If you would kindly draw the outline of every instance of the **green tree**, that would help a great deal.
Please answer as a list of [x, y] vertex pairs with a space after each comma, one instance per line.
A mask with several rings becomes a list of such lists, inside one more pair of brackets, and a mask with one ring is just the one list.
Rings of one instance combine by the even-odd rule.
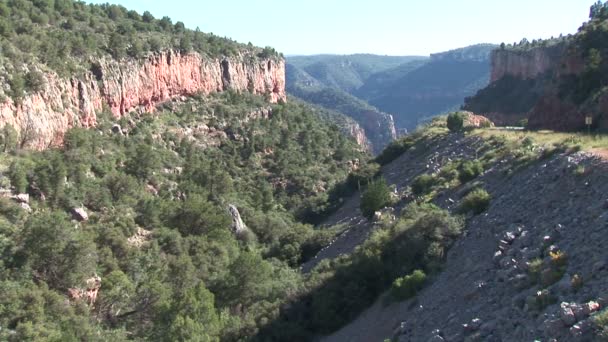
[[129, 151], [129, 158], [126, 163], [126, 171], [132, 175], [144, 180], [150, 178], [154, 172], [160, 168], [161, 164], [161, 159], [154, 147], [145, 143], [141, 142], [136, 144], [136, 146]]
[[360, 207], [362, 214], [366, 217], [371, 218], [377, 210], [381, 209], [390, 204], [391, 200], [391, 195], [390, 189], [383, 177], [378, 180], [376, 180], [369, 184], [367, 188], [363, 193], [361, 197], [361, 203]]
[[3, 151], [6, 152], [12, 151], [17, 147], [18, 143], [18, 134], [14, 127], [10, 124], [5, 124], [2, 130], [2, 141]]
[[25, 87], [26, 87], [24, 78], [19, 74], [17, 73], [12, 75], [12, 77], [9, 83], [11, 87], [11, 91], [13, 98], [18, 99], [19, 99], [24, 95]]
[[60, 212], [43, 212], [34, 216], [26, 223], [23, 234], [23, 244], [21, 252], [27, 265], [33, 270], [36, 277], [44, 281], [52, 287], [62, 289], [79, 286], [95, 272], [96, 258], [96, 248], [86, 236], [82, 230], [75, 229], [66, 215]]
[[199, 194], [189, 194], [178, 210], [173, 220], [173, 225], [179, 229], [182, 234], [189, 235], [202, 235], [211, 233], [220, 230], [227, 230], [230, 225], [230, 220], [226, 211], [218, 208]]
[[214, 295], [201, 283], [187, 290], [182, 297], [178, 300], [173, 309], [175, 316], [167, 332], [167, 340], [178, 341], [219, 341], [221, 329], [221, 324], [214, 303]]
[[10, 166], [9, 171], [9, 176], [11, 183], [14, 188], [15, 192], [20, 193], [25, 193], [28, 183], [27, 178], [27, 171], [25, 167], [21, 162], [13, 161]]
[[110, 36], [108, 44], [108, 50], [114, 59], [119, 59], [124, 58], [126, 54], [126, 47], [125, 38], [119, 33], [115, 32]]
[[464, 114], [463, 114], [459, 112], [455, 112], [457, 113], [452, 113], [448, 115], [447, 120], [447, 126], [449, 130], [453, 132], [457, 132], [462, 130], [464, 126]]

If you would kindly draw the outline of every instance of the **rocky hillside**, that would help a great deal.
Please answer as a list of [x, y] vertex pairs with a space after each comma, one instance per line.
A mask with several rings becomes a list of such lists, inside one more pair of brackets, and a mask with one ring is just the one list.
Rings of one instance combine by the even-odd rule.
[[142, 15], [117, 5], [87, 6], [69, 1], [59, 1], [53, 5], [43, 1], [21, 1], [19, 6], [1, 6], [3, 49], [8, 52], [4, 56], [0, 80], [4, 85], [0, 91], [0, 125], [10, 124], [17, 132], [22, 146], [40, 149], [62, 143], [64, 133], [71, 127], [93, 127], [97, 121], [97, 116], [106, 106], [116, 119], [131, 111], [150, 112], [159, 104], [176, 97], [232, 90], [239, 92], [245, 91], [266, 96], [272, 104], [285, 99], [285, 63], [272, 48], [263, 50], [185, 28], [182, 22], [173, 24], [169, 18], [155, 19], [148, 11]]
[[[373, 219], [364, 218], [360, 211], [360, 195], [355, 195], [327, 221], [328, 225], [341, 224], [346, 226], [344, 232], [304, 267], [305, 273], [326, 267], [328, 259], [338, 263], [345, 257], [352, 262], [371, 252], [378, 240], [404, 223], [402, 216], [408, 216], [413, 203], [428, 201], [455, 214], [466, 213], [465, 204], [477, 189], [485, 189], [492, 199], [478, 211], [468, 212], [463, 233], [444, 256], [445, 264], [438, 269], [426, 266], [421, 269], [431, 275], [423, 289], [408, 300], [393, 302], [391, 289], [352, 322], [322, 341], [366, 341], [390, 338], [400, 341], [463, 341], [467, 340], [500, 341], [544, 340], [585, 341], [597, 340], [605, 326], [598, 313], [608, 305], [606, 280], [607, 275], [606, 223], [605, 173], [608, 166], [605, 156], [606, 142], [563, 135], [524, 134], [497, 130], [478, 130], [465, 135], [456, 133], [446, 134], [433, 127], [404, 145], [405, 153], [382, 167], [381, 174], [399, 197], [392, 208], [379, 211]], [[453, 166], [479, 162], [482, 168], [478, 176], [463, 177], [463, 168]], [[412, 261], [406, 258], [399, 262], [406, 265]], [[382, 258], [392, 253], [385, 250]], [[458, 176], [450, 175], [456, 169]]]
[[584, 23], [575, 35], [550, 40], [529, 42], [525, 40], [515, 46], [505, 46], [492, 54], [492, 84], [465, 102], [465, 108], [488, 116], [498, 123], [512, 125], [523, 119], [527, 119], [529, 128], [562, 130], [567, 131], [585, 129], [585, 116], [590, 115], [593, 119], [593, 128], [604, 130], [608, 127], [608, 122], [604, 114], [608, 101], [605, 91], [607, 69], [606, 56], [606, 24], [608, 17], [606, 7], [602, 3], [594, 5], [589, 22]]

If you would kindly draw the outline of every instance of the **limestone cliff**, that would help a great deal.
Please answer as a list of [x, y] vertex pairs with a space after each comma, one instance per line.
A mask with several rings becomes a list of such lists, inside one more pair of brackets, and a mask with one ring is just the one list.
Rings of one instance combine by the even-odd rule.
[[556, 46], [548, 48], [538, 48], [520, 51], [514, 50], [494, 50], [491, 55], [491, 65], [492, 65], [490, 82], [494, 82], [498, 81], [507, 75], [523, 79], [531, 79], [537, 77], [542, 74], [555, 68], [561, 57], [564, 51], [565, 45], [561, 44]]
[[595, 20], [582, 26], [579, 32], [575, 36], [549, 41], [542, 41], [530, 44], [498, 49], [493, 52], [491, 58], [492, 68], [490, 85], [465, 101], [464, 108], [486, 116], [499, 125], [515, 125], [522, 119], [527, 119], [529, 128], [567, 131], [585, 128], [585, 116], [590, 115], [594, 117], [594, 128], [608, 129], [608, 118], [602, 116], [608, 102], [608, 95], [603, 87], [607, 66], [602, 55], [601, 42], [605, 34], [600, 21]]
[[152, 112], [158, 104], [178, 96], [187, 96], [200, 93], [205, 94], [227, 90], [246, 91], [267, 96], [270, 102], [285, 101], [285, 66], [283, 60], [263, 59], [248, 55], [241, 55], [219, 59], [206, 57], [197, 53], [182, 54], [174, 51], [169, 51], [152, 55], [143, 61], [129, 60], [119, 62], [113, 59], [106, 58], [94, 62], [90, 71], [81, 76], [68, 79], [63, 79], [51, 72], [44, 73], [44, 90], [29, 94], [18, 100], [7, 98], [0, 106], [0, 125], [10, 124], [17, 129], [23, 146], [38, 149], [61, 144], [65, 132], [72, 127], [91, 127], [96, 125], [97, 115], [106, 104], [116, 118], [132, 111]]

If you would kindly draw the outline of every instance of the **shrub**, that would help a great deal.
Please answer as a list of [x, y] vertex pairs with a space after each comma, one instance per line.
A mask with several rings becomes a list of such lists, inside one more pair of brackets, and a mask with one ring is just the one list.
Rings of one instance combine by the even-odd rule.
[[527, 128], [528, 124], [528, 119], [526, 118], [524, 119], [522, 119], [518, 121], [518, 126], [520, 127]]
[[44, 87], [45, 81], [44, 75], [40, 72], [35, 70], [28, 72], [25, 76], [25, 88], [29, 91], [34, 92], [38, 92], [42, 91]]
[[584, 282], [582, 276], [581, 276], [578, 274], [574, 274], [574, 275], [571, 279], [571, 287], [576, 291], [578, 291], [583, 286]]
[[404, 153], [410, 148], [414, 145], [414, 140], [409, 136], [392, 142], [376, 157], [375, 161], [381, 165], [385, 165], [395, 160]]
[[534, 310], [541, 311], [548, 306], [556, 302], [557, 299], [549, 290], [545, 289], [540, 291], [539, 291], [533, 296], [528, 297], [526, 302], [528, 306], [528, 308]]
[[417, 292], [422, 289], [426, 280], [426, 274], [421, 270], [416, 270], [409, 275], [402, 277], [396, 279], [392, 284], [390, 291], [392, 298], [398, 301], [402, 301], [410, 298], [416, 295]]
[[491, 197], [486, 190], [479, 188], [472, 191], [464, 197], [461, 203], [460, 210], [462, 213], [473, 212], [473, 214], [477, 215], [485, 211], [489, 206], [490, 201]]
[[481, 162], [476, 160], [477, 161], [465, 161], [460, 165], [458, 177], [461, 183], [465, 183], [478, 177], [483, 171], [483, 166]]
[[608, 309], [604, 309], [604, 310], [594, 316], [593, 317], [593, 323], [595, 324], [597, 331], [597, 335], [601, 340], [602, 341], [608, 341]]
[[391, 203], [390, 189], [385, 180], [382, 178], [378, 180], [371, 183], [370, 184], [362, 195], [360, 208], [362, 213], [365, 217], [371, 218], [376, 211], [386, 206]]
[[412, 191], [415, 195], [422, 195], [427, 193], [431, 191], [432, 187], [436, 184], [436, 179], [433, 175], [423, 174], [414, 179], [411, 185]]
[[462, 130], [464, 126], [464, 114], [460, 112], [456, 112], [448, 115], [447, 120], [447, 126], [449, 130], [453, 132], [457, 132]]
[[16, 193], [24, 193], [28, 184], [26, 172], [26, 169], [23, 164], [17, 162], [13, 162], [10, 166], [9, 171], [9, 177], [12, 185]]

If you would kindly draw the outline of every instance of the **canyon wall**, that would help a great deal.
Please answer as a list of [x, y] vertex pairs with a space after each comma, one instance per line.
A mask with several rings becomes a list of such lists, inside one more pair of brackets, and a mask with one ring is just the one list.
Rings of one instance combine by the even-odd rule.
[[[543, 42], [534, 47], [509, 49], [498, 49], [492, 52], [491, 60], [492, 68], [490, 85], [472, 97], [467, 99], [464, 108], [486, 116], [499, 125], [516, 125], [521, 119], [528, 119], [528, 128], [566, 131], [584, 128], [584, 117], [589, 113], [597, 112], [597, 103], [589, 106], [573, 103], [571, 94], [578, 78], [585, 72], [585, 61], [576, 44], [568, 40], [555, 43]], [[600, 127], [606, 124], [599, 123]]]
[[506, 50], [498, 49], [493, 51], [491, 55], [491, 73], [490, 82], [495, 82], [506, 76], [511, 76], [522, 79], [529, 79], [534, 78], [542, 74], [555, 68], [564, 52], [565, 45], [559, 44], [555, 46], [544, 48], [535, 48], [528, 50]]
[[130, 60], [122, 62], [107, 58], [96, 61], [90, 71], [77, 78], [63, 79], [52, 73], [44, 73], [45, 83], [43, 90], [27, 95], [20, 99], [7, 98], [0, 106], [0, 125], [10, 124], [18, 131], [22, 146], [37, 149], [60, 145], [67, 130], [73, 127], [94, 127], [97, 122], [97, 115], [106, 104], [114, 116], [118, 118], [130, 111], [153, 112], [157, 105], [178, 96], [187, 96], [201, 93], [205, 95], [226, 90], [246, 91], [267, 96], [270, 102], [274, 103], [286, 100], [285, 87], [285, 65], [283, 60], [269, 59], [260, 59], [253, 56], [242, 55], [220, 59], [211, 59], [196, 53], [182, 54], [173, 50], [149, 56], [145, 61]]

